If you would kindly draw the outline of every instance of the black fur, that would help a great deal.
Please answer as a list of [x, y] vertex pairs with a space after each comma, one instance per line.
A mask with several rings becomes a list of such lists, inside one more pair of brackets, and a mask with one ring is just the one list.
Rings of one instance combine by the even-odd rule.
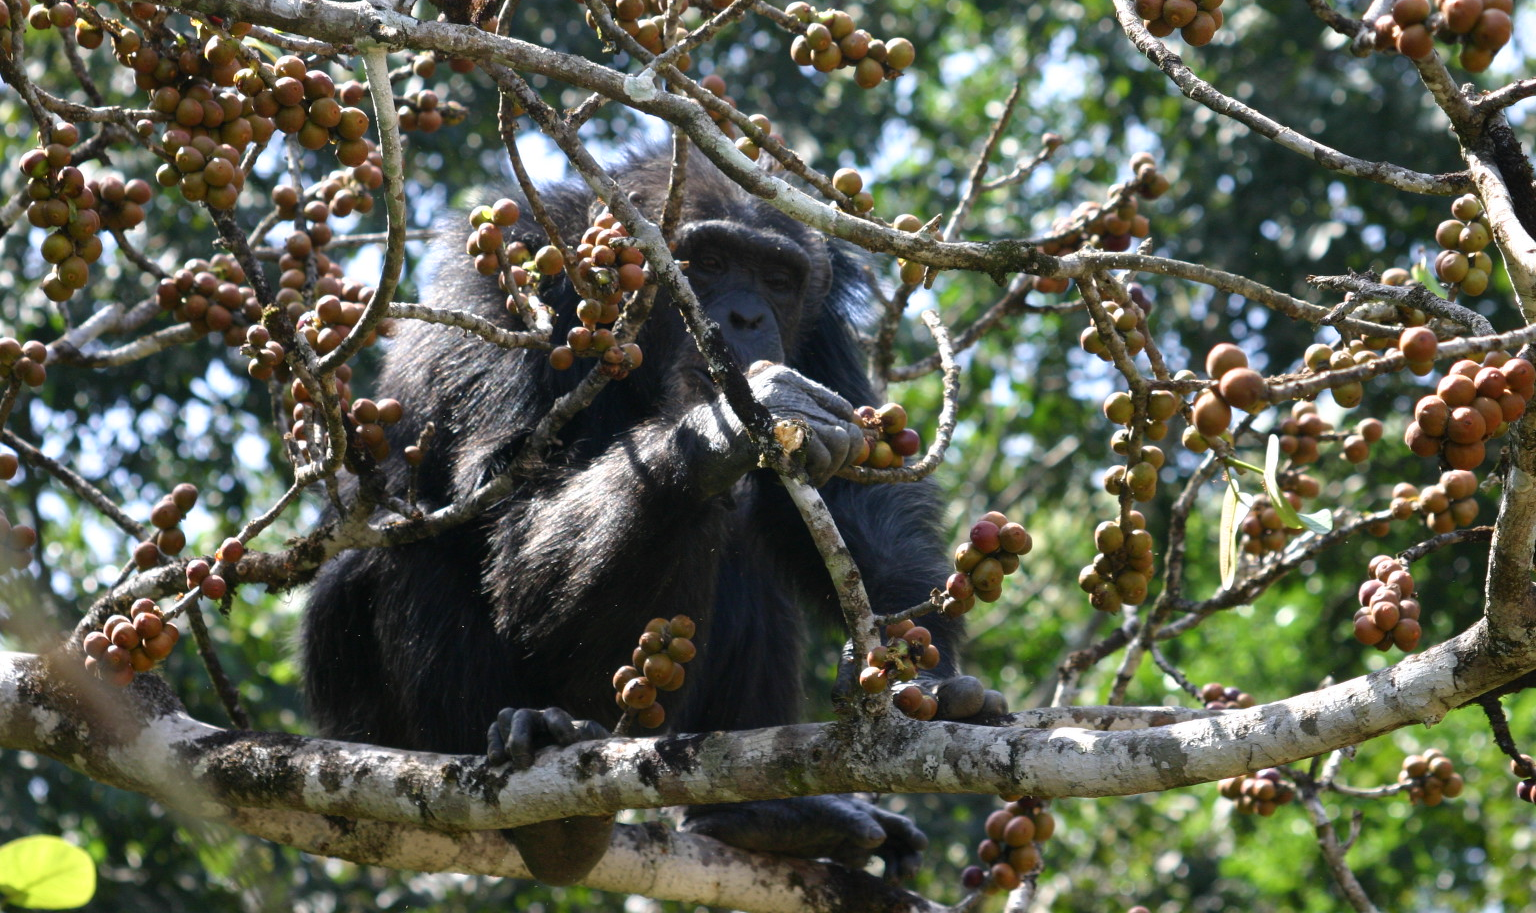
[[[676, 416], [715, 394], [699, 380], [698, 357], [673, 305], [661, 299], [640, 340], [646, 360], [627, 380], [613, 382], [559, 435], [564, 443], [545, 468], [522, 477], [516, 493], [470, 524], [404, 548], [344, 553], [322, 570], [311, 594], [302, 638], [309, 707], [320, 730], [333, 737], [405, 748], [467, 753], [485, 751], [486, 727], [502, 707], [557, 708], [610, 726], [618, 719], [610, 680], [650, 618], [689, 614], [699, 623], [698, 652], [682, 692], [662, 695], [672, 731], [739, 729], [799, 721], [803, 704], [797, 689], [807, 630], [840, 619], [827, 574], [790, 502], [772, 475], [759, 469], [743, 477], [728, 495], [705, 496], [694, 482], [699, 445], [677, 429]], [[501, 350], [449, 328], [416, 323], [403, 328], [387, 356], [378, 391], [405, 403], [407, 418], [390, 431], [396, 449], [414, 441], [428, 420], [438, 428], [420, 478], [421, 505], [431, 510], [461, 497], [508, 466], [528, 432], [593, 362], [554, 372], [542, 352]], [[867, 292], [859, 265], [837, 246], [751, 197], [702, 162], [691, 167], [685, 221], [695, 225], [716, 219], [746, 229], [764, 248], [796, 246], [810, 262], [804, 294], [777, 317], [789, 367], [837, 391], [853, 405], [876, 404], [853, 328]], [[921, 602], [948, 573], [930, 484], [862, 486], [835, 478], [822, 491], [861, 569], [876, 611], [889, 612]], [[461, 256], [445, 256], [428, 298], [432, 304], [470, 309], [506, 327], [520, 328], [502, 305], [503, 296]], [[667, 184], [664, 157], [631, 162], [620, 178], [647, 212], [657, 212]], [[593, 200], [582, 188], [553, 188], [546, 199], [572, 239], [586, 226]], [[949, 674], [957, 627], [947, 619], [930, 619]], [[558, 310], [557, 336], [575, 324], [569, 288], [545, 296]], [[404, 471], [394, 459], [390, 470], [398, 486]], [[517, 231], [537, 241], [531, 223]]]

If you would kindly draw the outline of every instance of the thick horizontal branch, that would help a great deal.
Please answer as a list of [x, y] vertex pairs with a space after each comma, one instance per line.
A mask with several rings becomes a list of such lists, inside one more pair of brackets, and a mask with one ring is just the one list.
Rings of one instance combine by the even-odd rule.
[[[106, 784], [142, 793], [182, 812], [225, 823], [244, 832], [312, 853], [405, 870], [453, 872], [523, 878], [531, 875], [513, 845], [494, 830], [463, 831], [423, 804], [417, 825], [316, 812], [295, 794], [315, 787], [292, 778], [296, 758], [347, 753], [370, 758], [352, 769], [361, 778], [345, 785], [364, 791], [411, 792], [424, 776], [444, 787], [444, 772], [484, 766], [479, 759], [378, 751], [360, 746], [278, 734], [225, 731], [190, 720], [159, 678], [140, 675], [125, 692], [88, 679], [74, 662], [0, 651], [0, 745], [50, 756]], [[831, 863], [743, 851], [706, 837], [681, 833], [659, 824], [616, 826], [608, 852], [581, 883], [593, 888], [761, 913], [940, 913], [948, 908], [868, 874]], [[227, 782], [228, 764], [246, 768], [237, 787]], [[268, 800], [249, 806], [238, 799], [241, 792], [267, 795]], [[319, 790], [330, 791], [344, 784], [329, 779]]]
[[1410, 724], [1438, 722], [1448, 711], [1536, 667], [1536, 649], [1493, 651], [1483, 621], [1457, 638], [1377, 672], [1319, 691], [1260, 706], [1160, 727], [1106, 733], [1071, 727], [1044, 730], [917, 722], [892, 714], [857, 723], [809, 724], [741, 732], [597, 741], [545, 753], [525, 772], [487, 767], [480, 758], [399, 751], [280, 734], [229, 732], [189, 719], [151, 676], [141, 677], [128, 692], [149, 715], [125, 736], [103, 723], [125, 717], [125, 712], [93, 713], [37, 656], [0, 653], [0, 747], [30, 750], [63, 761], [103, 782], [154, 795], [164, 783], [197, 784], [205, 816], [224, 806], [277, 808], [452, 829], [498, 828], [577, 814], [854, 791], [1030, 794], [1044, 797], [1128, 795], [1192, 785], [1332, 751]]

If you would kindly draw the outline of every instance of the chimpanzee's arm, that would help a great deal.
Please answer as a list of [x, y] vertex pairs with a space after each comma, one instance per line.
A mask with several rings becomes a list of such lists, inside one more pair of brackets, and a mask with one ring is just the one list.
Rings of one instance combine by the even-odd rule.
[[[720, 496], [755, 465], [756, 455], [734, 414], [718, 398], [637, 426], [588, 464], [511, 508], [500, 522], [493, 541], [487, 581], [497, 610], [497, 627], [512, 635], [512, 626], [533, 626], [542, 653], [549, 649], [545, 637], [575, 626], [583, 637], [592, 625], [617, 625], [677, 613], [679, 605], [706, 608], [713, 590], [724, 512]], [[810, 429], [811, 473], [824, 479], [850, 462], [859, 431], [849, 405], [833, 392], [780, 365], [751, 372], [752, 390], [776, 417], [802, 420]], [[605, 633], [623, 628], [603, 627]]]

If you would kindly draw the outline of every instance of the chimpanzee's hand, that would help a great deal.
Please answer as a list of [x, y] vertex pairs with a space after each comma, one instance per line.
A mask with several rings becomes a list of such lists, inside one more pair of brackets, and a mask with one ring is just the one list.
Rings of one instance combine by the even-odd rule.
[[680, 830], [706, 835], [743, 849], [810, 858], [826, 858], [852, 868], [862, 868], [872, 855], [882, 858], [887, 879], [895, 880], [910, 877], [917, 869], [929, 840], [909, 819], [852, 796], [830, 795], [688, 807], [683, 811]]
[[[863, 433], [850, 404], [832, 390], [783, 365], [759, 361], [748, 370], [747, 377], [753, 393], [776, 419], [802, 421], [809, 432], [804, 446], [806, 471], [814, 485], [822, 485], [840, 470], [850, 466], [859, 453]], [[700, 482], [707, 491], [716, 492], [725, 490], [755, 465], [755, 455], [741, 423], [722, 395], [693, 409], [682, 422], [703, 438], [710, 453], [707, 465], [699, 466]]]
[[[578, 882], [600, 861], [609, 845], [613, 823], [613, 816], [564, 818], [506, 829], [501, 831], [517, 848], [523, 860], [536, 879], [551, 885], [568, 885]], [[489, 728], [487, 760], [490, 765], [509, 763], [518, 771], [532, 764], [535, 752], [546, 747], [565, 747], [581, 741], [608, 738], [611, 733], [595, 722], [574, 720], [561, 708], [538, 710], [505, 708]]]

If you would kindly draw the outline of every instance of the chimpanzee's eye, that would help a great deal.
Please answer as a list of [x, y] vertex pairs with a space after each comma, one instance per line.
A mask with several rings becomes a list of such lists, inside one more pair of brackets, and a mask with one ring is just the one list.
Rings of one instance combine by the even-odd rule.
[[706, 276], [719, 274], [725, 270], [724, 260], [718, 255], [713, 253], [701, 253], [690, 257], [688, 271], [690, 275]]
[[785, 293], [796, 291], [798, 287], [798, 278], [794, 272], [788, 269], [780, 268], [765, 270], [762, 278], [766, 287], [774, 292]]

